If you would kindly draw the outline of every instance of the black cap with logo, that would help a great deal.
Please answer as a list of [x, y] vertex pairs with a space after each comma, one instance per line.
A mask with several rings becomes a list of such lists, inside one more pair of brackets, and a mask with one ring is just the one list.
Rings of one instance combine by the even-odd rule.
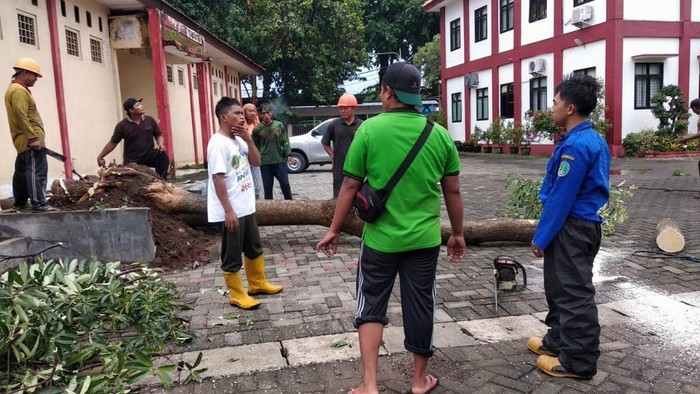
[[421, 75], [418, 69], [412, 65], [405, 62], [397, 62], [390, 65], [384, 75], [382, 82], [385, 85], [391, 87], [394, 91], [398, 100], [407, 105], [420, 106], [422, 102], [420, 94], [421, 79]]

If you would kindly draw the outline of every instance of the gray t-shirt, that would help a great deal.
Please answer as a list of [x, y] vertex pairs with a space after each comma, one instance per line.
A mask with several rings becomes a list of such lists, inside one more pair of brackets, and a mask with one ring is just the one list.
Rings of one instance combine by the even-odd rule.
[[348, 150], [352, 142], [355, 133], [363, 121], [356, 116], [355, 115], [353, 122], [348, 125], [342, 118], [338, 118], [329, 125], [327, 130], [322, 139], [322, 144], [329, 146], [333, 143], [334, 162], [333, 163], [333, 176], [335, 180], [343, 177], [343, 167]]

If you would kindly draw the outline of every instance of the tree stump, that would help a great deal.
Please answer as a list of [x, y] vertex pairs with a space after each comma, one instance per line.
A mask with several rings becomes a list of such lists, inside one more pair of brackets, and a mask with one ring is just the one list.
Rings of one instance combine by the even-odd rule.
[[681, 229], [677, 222], [669, 218], [663, 218], [658, 224], [656, 230], [656, 243], [659, 248], [665, 252], [672, 253], [680, 252], [684, 248], [685, 242]]

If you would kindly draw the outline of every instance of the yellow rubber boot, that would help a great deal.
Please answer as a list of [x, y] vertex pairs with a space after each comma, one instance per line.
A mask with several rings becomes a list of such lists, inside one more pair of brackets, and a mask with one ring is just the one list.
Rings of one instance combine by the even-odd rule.
[[224, 270], [223, 274], [227, 288], [228, 288], [230, 295], [229, 301], [230, 305], [239, 307], [243, 309], [253, 309], [260, 305], [260, 302], [251, 297], [244, 291], [240, 273], [240, 271], [236, 272], [225, 272]]
[[272, 294], [279, 293], [283, 288], [279, 285], [272, 285], [266, 280], [265, 273], [264, 262], [265, 258], [263, 253], [255, 259], [250, 259], [244, 256], [243, 259], [244, 266], [248, 283], [248, 294], [257, 294], [261, 293], [268, 294]]

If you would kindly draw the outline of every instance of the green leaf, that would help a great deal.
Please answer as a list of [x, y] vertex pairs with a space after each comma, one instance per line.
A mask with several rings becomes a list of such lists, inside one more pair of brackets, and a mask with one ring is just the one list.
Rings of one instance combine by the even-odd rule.
[[[171, 389], [174, 385], [172, 378], [169, 375], [169, 373], [174, 371], [174, 369], [170, 370], [166, 369], [171, 366], [163, 366], [163, 367], [161, 367], [156, 370], [156, 374], [165, 388], [167, 389]], [[174, 368], [175, 366], [172, 366]]]
[[91, 378], [89, 374], [84, 381], [81, 388], [80, 394], [85, 394], [87, 393], [91, 383]]

